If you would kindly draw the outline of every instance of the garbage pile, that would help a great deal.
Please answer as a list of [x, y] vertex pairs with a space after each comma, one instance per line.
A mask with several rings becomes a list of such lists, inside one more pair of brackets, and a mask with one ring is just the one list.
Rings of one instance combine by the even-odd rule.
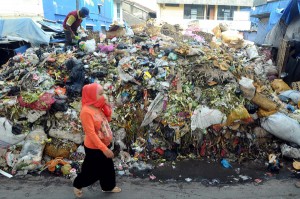
[[300, 92], [291, 88], [278, 77], [278, 70], [272, 59], [271, 50], [267, 47], [258, 47], [242, 38], [238, 33], [227, 29], [223, 26], [216, 27], [213, 34], [203, 32], [197, 27], [191, 26], [181, 34], [178, 28], [167, 24], [160, 26], [149, 23], [143, 26], [132, 27], [132, 34], [115, 37], [96, 44], [95, 40], [82, 41], [77, 48], [64, 52], [60, 47], [30, 48], [24, 53], [13, 57], [0, 68], [0, 168], [12, 174], [23, 174], [29, 172], [41, 172], [46, 169], [57, 175], [69, 175], [80, 171], [80, 165], [84, 158], [82, 127], [79, 120], [81, 89], [87, 83], [98, 82], [103, 86], [114, 111], [111, 126], [115, 134], [112, 147], [116, 153], [116, 170], [121, 175], [130, 175], [129, 170], [133, 168], [141, 170], [154, 168], [148, 161], [154, 162], [171, 161], [192, 158], [208, 158], [240, 163], [244, 161], [258, 159], [267, 160], [270, 154], [282, 155], [294, 159], [300, 159], [300, 112], [299, 108]]

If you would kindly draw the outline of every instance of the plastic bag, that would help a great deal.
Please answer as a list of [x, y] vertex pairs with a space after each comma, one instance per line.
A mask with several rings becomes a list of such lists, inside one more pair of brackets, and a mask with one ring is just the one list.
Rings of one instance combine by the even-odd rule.
[[37, 71], [33, 71], [28, 73], [23, 77], [22, 78], [19, 83], [20, 84], [22, 89], [26, 91], [27, 90], [33, 90], [37, 88], [39, 89], [48, 90], [53, 86], [55, 82], [54, 81], [47, 73], [41, 73]]
[[224, 168], [232, 168], [231, 164], [225, 159], [223, 159], [222, 158], [221, 163]]
[[281, 148], [281, 152], [283, 156], [296, 159], [300, 159], [300, 149], [294, 148], [290, 146], [286, 145], [288, 144], [283, 144], [279, 147]]
[[214, 34], [216, 38], [220, 38], [222, 34], [220, 26], [219, 25], [217, 26], [216, 27], [212, 29], [212, 31]]
[[281, 79], [275, 79], [271, 84], [272, 87], [277, 93], [281, 93], [282, 91], [293, 90]]
[[253, 134], [254, 134], [256, 138], [264, 138], [269, 136], [270, 135], [266, 130], [261, 127], [255, 127], [253, 130]]
[[126, 34], [124, 35], [131, 37], [135, 36], [134, 35], [134, 32], [133, 31], [130, 27], [126, 26]]
[[77, 144], [81, 144], [83, 141], [83, 135], [80, 133], [71, 133], [68, 131], [60, 129], [56, 129], [52, 128], [49, 130], [49, 134], [50, 136], [55, 138], [68, 140], [73, 142]]
[[11, 152], [7, 152], [6, 155], [6, 162], [9, 167], [14, 167], [15, 164], [17, 160], [18, 155], [15, 154], [10, 151]]
[[300, 124], [295, 120], [281, 113], [276, 113], [266, 118], [261, 119], [261, 126], [266, 130], [275, 136], [286, 141], [292, 142], [298, 144], [300, 147]]
[[276, 110], [266, 111], [266, 110], [259, 108], [257, 114], [258, 116], [262, 118], [263, 117], [267, 117], [276, 113], [278, 111]]
[[115, 51], [114, 50], [114, 45], [113, 44], [109, 45], [98, 44], [98, 48], [99, 48], [101, 52], [107, 53]]
[[84, 84], [85, 78], [85, 71], [82, 63], [75, 59], [71, 59], [66, 62], [67, 67], [68, 71], [70, 72], [70, 76], [66, 83], [67, 95], [67, 96], [72, 97], [76, 97], [81, 95], [82, 88]]
[[227, 44], [228, 44], [229, 47], [237, 48], [241, 48], [243, 44], [244, 40], [243, 41], [243, 36], [237, 31], [228, 30], [228, 31], [223, 32], [221, 33], [222, 41]]
[[292, 90], [288, 90], [286, 91], [285, 91], [281, 93], [280, 93], [279, 97], [282, 96], [286, 97], [290, 99], [296, 104], [298, 104], [298, 103], [300, 100], [300, 92], [298, 91]]
[[152, 102], [148, 108], [148, 112], [147, 112], [141, 125], [141, 127], [145, 126], [149, 124], [162, 113], [163, 109], [164, 100], [163, 102], [164, 97], [164, 93], [163, 92], [159, 92], [156, 97]]
[[46, 114], [46, 111], [45, 111], [29, 110], [27, 116], [27, 118], [28, 122], [33, 123], [36, 121], [42, 116]]
[[18, 160], [15, 166], [14, 165], [14, 170], [33, 170], [37, 169], [41, 167], [41, 162], [45, 145], [45, 141], [47, 138], [47, 136], [44, 131], [42, 127], [40, 127], [30, 132], [26, 138], [25, 142], [18, 158]]
[[252, 102], [257, 105], [261, 108], [267, 111], [272, 111], [277, 110], [277, 106], [276, 103], [275, 103], [263, 95], [258, 93], [257, 92], [253, 98], [252, 98], [251, 102]]
[[12, 125], [10, 121], [6, 118], [5, 117], [1, 117], [0, 120], [0, 148], [3, 148], [8, 147], [12, 145], [14, 145], [22, 141], [26, 138], [27, 134], [24, 134], [16, 135], [12, 133]]
[[259, 55], [257, 49], [255, 45], [251, 45], [250, 47], [246, 48], [246, 51], [249, 58], [251, 60], [256, 58], [260, 56]]
[[291, 85], [293, 90], [295, 90], [300, 91], [300, 81], [296, 81], [298, 82], [292, 82]]
[[251, 118], [251, 117], [248, 112], [246, 108], [243, 106], [241, 106], [237, 108], [232, 111], [229, 115], [227, 119], [226, 125], [230, 126], [233, 122], [240, 120], [242, 120], [246, 119]]
[[134, 169], [134, 168], [139, 170], [140, 171], [149, 170], [153, 169], [153, 166], [144, 162], [135, 162], [128, 168], [133, 169]]
[[87, 40], [85, 43], [84, 51], [88, 53], [94, 52], [96, 47], [96, 43], [94, 39], [90, 39], [92, 40]]
[[226, 115], [219, 111], [220, 110], [212, 109], [208, 108], [210, 107], [204, 106], [199, 107], [201, 108], [196, 109], [191, 117], [191, 130], [193, 131], [198, 128], [203, 129], [205, 129], [210, 126], [214, 124], [219, 124], [226, 120]]
[[62, 157], [58, 157], [53, 160], [49, 160], [51, 161], [47, 162], [45, 166], [47, 167], [50, 172], [54, 172], [56, 168], [56, 167], [58, 164], [65, 165], [69, 164], [68, 162], [64, 161]]
[[249, 100], [251, 100], [255, 95], [256, 88], [255, 88], [253, 84], [253, 80], [251, 79], [245, 78], [247, 77], [242, 77], [242, 78], [239, 82], [240, 87], [243, 93], [243, 96]]
[[18, 97], [18, 101], [20, 105], [20, 106], [33, 109], [36, 110], [45, 111], [50, 109], [52, 104], [55, 102], [55, 99], [53, 98], [54, 94], [52, 93], [46, 92], [42, 94], [37, 101], [30, 103], [26, 103], [23, 99], [21, 95]]
[[267, 64], [267, 65], [264, 66], [264, 69], [267, 76], [273, 76], [271, 75], [278, 76], [278, 70], [276, 66]]
[[128, 149], [127, 148], [125, 144], [124, 144], [123, 140], [126, 136], [126, 132], [124, 128], [122, 128], [118, 130], [114, 133], [114, 144], [116, 143], [120, 146], [120, 150]]
[[132, 58], [128, 57], [126, 57], [122, 58], [119, 62], [118, 66], [117, 70], [118, 68], [119, 77], [125, 82], [131, 81], [134, 80], [134, 77], [123, 70], [124, 65], [125, 66], [129, 67], [128, 66], [130, 67], [131, 66], [130, 59]]
[[67, 142], [62, 141], [58, 139], [52, 138], [52, 142], [47, 144], [45, 147], [44, 154], [54, 158], [59, 157], [69, 158], [71, 154], [71, 152], [73, 152], [77, 150], [77, 145], [74, 143], [69, 141]]

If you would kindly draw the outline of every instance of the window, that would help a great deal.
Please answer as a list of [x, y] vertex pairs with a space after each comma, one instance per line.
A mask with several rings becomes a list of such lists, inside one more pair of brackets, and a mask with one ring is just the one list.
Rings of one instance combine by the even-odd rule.
[[94, 27], [91, 25], [86, 25], [86, 30], [94, 31], [93, 30]]
[[179, 7], [179, 4], [165, 4], [166, 7]]
[[251, 7], [245, 6], [240, 6], [240, 11], [251, 11]]
[[120, 3], [117, 3], [117, 19], [120, 19], [121, 17], [121, 7]]
[[204, 5], [199, 5], [185, 4], [184, 7], [184, 19], [204, 19], [204, 9], [205, 9]]
[[218, 6], [218, 15], [217, 19], [220, 20], [233, 20], [234, 11], [237, 11], [237, 6]]

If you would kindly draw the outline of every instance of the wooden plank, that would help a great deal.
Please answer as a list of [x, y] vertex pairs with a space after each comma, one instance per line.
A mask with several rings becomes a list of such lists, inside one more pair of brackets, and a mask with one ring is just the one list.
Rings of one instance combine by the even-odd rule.
[[279, 72], [279, 78], [282, 72], [283, 71], [284, 71], [287, 60], [288, 60], [290, 48], [290, 44], [288, 40], [283, 39], [280, 45], [277, 56], [277, 65]]

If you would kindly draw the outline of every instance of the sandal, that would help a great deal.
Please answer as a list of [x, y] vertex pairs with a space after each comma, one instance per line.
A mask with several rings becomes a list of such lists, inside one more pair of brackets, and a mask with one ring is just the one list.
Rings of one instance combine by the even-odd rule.
[[73, 191], [76, 197], [81, 198], [83, 194], [82, 190], [80, 189], [78, 189], [74, 187]]
[[112, 190], [108, 191], [103, 191], [102, 189], [102, 192], [113, 193], [118, 193], [122, 191], [122, 189], [118, 187], [114, 187]]
[[295, 185], [297, 188], [300, 188], [300, 181], [298, 182], [296, 182]]

